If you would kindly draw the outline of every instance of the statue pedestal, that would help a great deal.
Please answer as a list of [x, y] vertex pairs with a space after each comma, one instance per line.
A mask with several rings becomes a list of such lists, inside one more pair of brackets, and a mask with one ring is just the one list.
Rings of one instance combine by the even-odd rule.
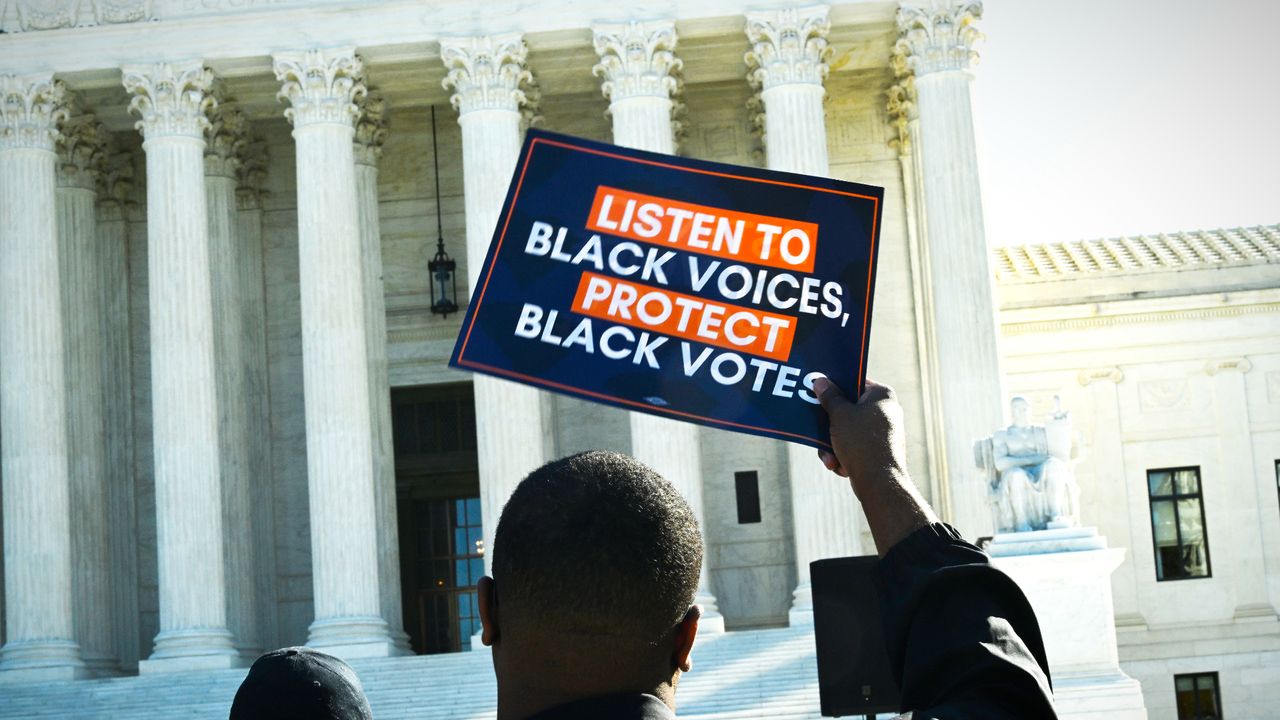
[[1140, 684], [1119, 669], [1110, 574], [1123, 562], [1124, 549], [1107, 549], [1106, 540], [1093, 528], [1064, 528], [1058, 529], [997, 535], [987, 548], [994, 565], [1012, 577], [1027, 595], [1039, 619], [1052, 674], [1056, 707], [1060, 718], [1107, 718], [1111, 720], [1146, 720], [1147, 716]]

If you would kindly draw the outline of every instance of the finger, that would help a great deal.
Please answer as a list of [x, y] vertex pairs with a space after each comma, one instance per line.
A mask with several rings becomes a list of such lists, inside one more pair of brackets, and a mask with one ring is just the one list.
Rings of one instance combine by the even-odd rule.
[[[886, 385], [883, 385], [869, 378], [865, 380], [865, 388], [863, 393], [858, 400], [859, 404], [865, 404], [877, 402], [883, 400], [890, 400], [894, 399], [895, 394], [892, 388]], [[815, 391], [817, 387], [817, 383], [815, 381]]]
[[818, 453], [820, 459], [829, 471], [835, 472], [839, 464], [838, 460], [832, 452], [825, 450], [819, 450]]
[[813, 390], [824, 409], [829, 415], [833, 413], [835, 409], [848, 401], [837, 385], [824, 376], [820, 376], [814, 380]]

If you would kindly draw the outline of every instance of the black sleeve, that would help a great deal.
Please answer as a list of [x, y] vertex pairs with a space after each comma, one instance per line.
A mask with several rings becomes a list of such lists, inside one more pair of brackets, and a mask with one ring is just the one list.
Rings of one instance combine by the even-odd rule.
[[903, 710], [914, 711], [913, 720], [1037, 720], [1057, 717], [1052, 705], [1052, 688], [1043, 642], [1036, 617], [1021, 589], [1005, 574], [991, 565], [987, 554], [965, 541], [949, 525], [935, 524], [918, 530], [892, 548], [878, 564], [875, 573], [888, 652], [901, 692]]

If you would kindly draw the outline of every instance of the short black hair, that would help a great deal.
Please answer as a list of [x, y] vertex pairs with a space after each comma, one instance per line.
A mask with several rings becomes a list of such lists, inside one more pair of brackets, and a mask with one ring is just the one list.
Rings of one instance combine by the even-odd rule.
[[608, 636], [655, 645], [684, 617], [696, 594], [703, 556], [703, 546], [696, 517], [677, 489], [652, 469], [625, 454], [596, 450], [573, 455], [547, 464], [531, 473], [518, 485], [504, 508], [495, 534], [492, 566], [502, 622], [530, 623], [543, 630], [560, 633]]

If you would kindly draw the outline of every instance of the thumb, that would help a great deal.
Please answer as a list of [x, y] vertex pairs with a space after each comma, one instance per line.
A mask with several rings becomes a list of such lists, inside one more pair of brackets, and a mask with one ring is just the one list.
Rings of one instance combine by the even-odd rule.
[[840, 407], [848, 405], [849, 401], [839, 387], [824, 376], [814, 379], [813, 390], [825, 411], [831, 416]]

